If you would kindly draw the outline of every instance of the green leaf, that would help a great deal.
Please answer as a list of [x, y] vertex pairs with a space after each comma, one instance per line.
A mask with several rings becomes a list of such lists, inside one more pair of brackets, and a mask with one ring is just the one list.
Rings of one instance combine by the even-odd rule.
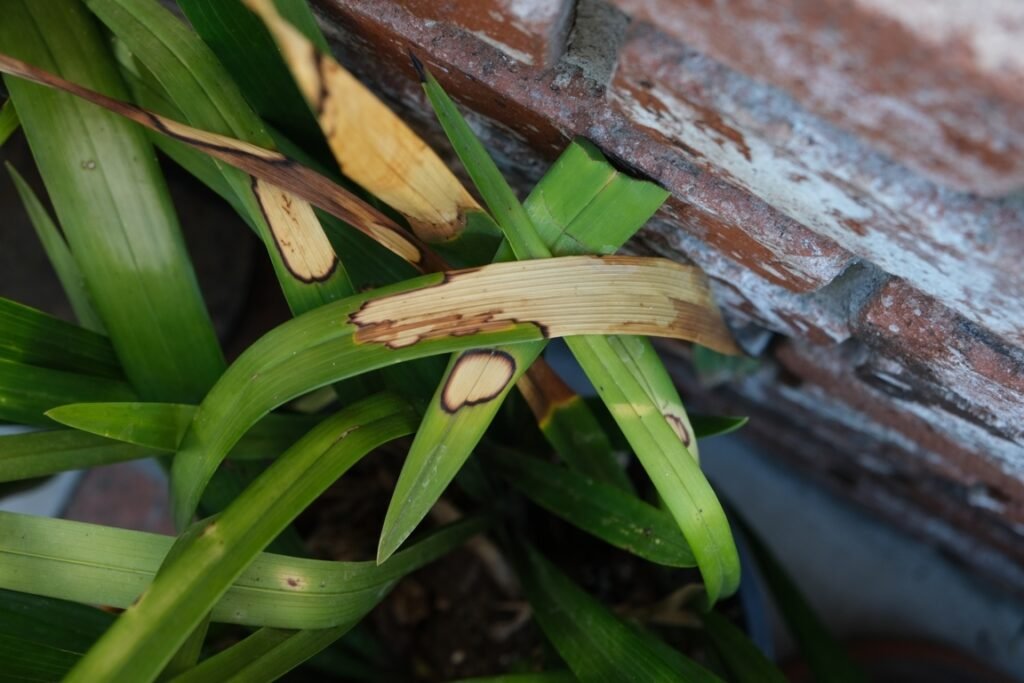
[[5, 665], [0, 678], [6, 681], [58, 681], [71, 669], [81, 656], [113, 621], [113, 615], [83, 605], [10, 591], [0, 590], [0, 660]]
[[[202, 130], [229, 136], [268, 149], [274, 149], [274, 142], [227, 72], [207, 46], [179, 20], [154, 0], [84, 0], [88, 6], [126, 46], [159, 84], [163, 93], [183, 116], [185, 123]], [[286, 222], [277, 224], [280, 239], [275, 234], [276, 211], [264, 210], [267, 206], [290, 202], [290, 216], [302, 216], [301, 237], [320, 246], [309, 251], [317, 254], [323, 245], [322, 228], [303, 200], [264, 193], [258, 197], [251, 179], [247, 174], [218, 160], [215, 164], [266, 247], [288, 303], [294, 313], [300, 313], [352, 293], [353, 289], [343, 266], [336, 263], [329, 272], [323, 273], [318, 266], [314, 275], [307, 275], [297, 266], [286, 261], [285, 252], [278, 246], [283, 241], [296, 241], [296, 235], [288, 236], [292, 226]]]
[[538, 624], [581, 683], [619, 683], [623, 681], [709, 683], [721, 683], [719, 678], [655, 637], [623, 621], [572, 582], [553, 565], [532, 548], [524, 547], [516, 556], [518, 571]]
[[7, 163], [5, 164], [32, 224], [78, 320], [86, 329], [100, 333], [105, 333], [105, 327], [94, 307], [87, 290], [84, 278], [64, 238], [31, 188], [24, 180], [14, 167]]
[[[239, 0], [221, 0], [214, 2], [203, 0], [179, 0], [178, 4], [202, 39], [217, 56], [257, 114], [274, 125], [322, 163], [333, 164], [333, 160], [327, 150], [326, 142], [314, 115], [300, 93], [271, 36], [260, 20], [244, 7]], [[299, 28], [326, 53], [330, 51], [305, 0], [281, 0], [275, 4], [293, 25]]]
[[675, 567], [692, 567], [696, 564], [693, 554], [672, 517], [663, 511], [614, 486], [594, 480], [567, 468], [545, 462], [541, 459], [504, 450], [488, 451], [488, 464], [495, 466], [504, 477], [532, 501], [565, 520], [612, 545], [655, 563]]
[[174, 683], [234, 683], [272, 681], [298, 666], [342, 637], [354, 625], [355, 619], [339, 626], [328, 629], [295, 631], [263, 628], [239, 643], [208, 659], [195, 668], [170, 680]]
[[551, 256], [551, 251], [535, 230], [527, 213], [483, 146], [464, 120], [452, 101], [433, 77], [417, 62], [425, 91], [443, 128], [492, 215], [499, 225], [517, 257], [521, 259], [547, 258]]
[[[575, 470], [597, 481], [607, 483], [627, 492], [633, 492], [633, 485], [615, 453], [612, 442], [591, 406], [581, 397], [575, 393], [545, 364], [536, 363], [521, 379], [518, 386], [535, 417], [540, 430], [562, 460]], [[611, 432], [618, 433], [615, 423], [609, 419]], [[538, 386], [542, 380], [547, 386]]]
[[648, 409], [651, 399], [642, 381], [623, 361], [615, 338], [583, 336], [567, 339], [567, 344], [595, 384], [595, 388], [613, 415], [661, 497], [682, 531], [697, 560], [711, 604], [721, 596], [731, 594], [738, 586], [740, 575], [739, 559], [729, 526], [720, 503], [696, 461], [681, 441], [677, 433], [660, 412]]
[[699, 439], [711, 438], [716, 436], [720, 436], [732, 433], [738, 430], [748, 422], [748, 417], [711, 416], [699, 415], [690, 415], [695, 437]]
[[513, 674], [465, 679], [461, 679], [453, 683], [574, 683], [578, 680], [571, 672], [549, 672], [518, 674]]
[[[696, 461], [696, 439], [675, 387], [648, 340], [621, 336], [613, 338], [583, 337], [570, 338], [567, 343], [626, 436], [681, 529], [696, 556], [710, 602], [736, 591], [740, 578], [739, 559], [724, 512]], [[425, 89], [444, 128], [490, 210], [497, 221], [517, 258], [545, 258], [551, 252], [484, 148], [435, 79], [420, 67]], [[727, 331], [721, 341], [723, 350], [733, 346]], [[705, 321], [695, 317], [690, 324], [700, 328]]]
[[0, 108], [0, 148], [7, 141], [12, 134], [16, 131], [20, 124], [12, 99], [7, 99]]
[[707, 634], [736, 683], [786, 683], [786, 678], [772, 662], [768, 660], [753, 642], [738, 628], [718, 612], [712, 610], [700, 616]]
[[454, 356], [425, 413], [403, 466], [391, 498], [379, 540], [377, 560], [383, 562], [408, 538], [434, 505], [463, 465], [489, 425], [502, 401], [515, 383], [543, 349], [544, 343], [534, 343], [502, 347], [502, 349], [477, 349]]
[[0, 436], [0, 482], [17, 481], [53, 474], [59, 472], [93, 467], [149, 457], [155, 454], [152, 450], [133, 445], [109, 440], [95, 435], [73, 430], [53, 430]]
[[[81, 403], [61, 406], [48, 411], [47, 416], [61, 424], [104, 437], [161, 451], [173, 452], [177, 450], [196, 412], [197, 406], [180, 404], [138, 403]], [[247, 432], [231, 453], [232, 458], [267, 459], [276, 457], [322, 420], [318, 415], [282, 414], [267, 414]]]
[[[171, 202], [152, 149], [138, 127], [74, 97], [14, 78], [4, 78], [71, 249], [126, 373], [137, 390], [146, 398], [189, 401], [201, 397], [225, 367], [220, 349], [191, 268]], [[104, 39], [85, 9], [74, 0], [54, 0], [45, 6], [24, 0], [5, 3], [4, 21], [0, 23], [0, 50], [120, 99], [127, 93]]]
[[112, 379], [124, 380], [124, 376], [114, 350], [107, 337], [69, 323], [32, 308], [0, 297], [0, 359], [57, 370], [63, 370]]
[[[246, 626], [317, 630], [331, 628], [357, 620], [377, 603], [401, 577], [450, 551], [483, 528], [479, 519], [447, 526], [425, 536], [380, 567], [373, 561], [343, 562], [309, 559], [259, 552], [212, 606], [212, 621]], [[32, 594], [76, 602], [127, 608], [150, 588], [175, 539], [168, 536], [63, 520], [0, 512], [0, 554], [5, 570], [0, 576], [0, 587], [19, 592], [12, 595]], [[0, 599], [0, 613], [6, 603]]]
[[754, 557], [758, 568], [788, 629], [792, 635], [815, 681], [823, 683], [863, 683], [868, 680], [867, 676], [849, 656], [841, 644], [836, 641], [771, 551], [749, 525], [733, 509], [733, 514]]
[[[199, 623], [256, 557], [295, 517], [361, 457], [379, 445], [411, 431], [415, 424], [406, 405], [393, 397], [378, 395], [349, 407], [318, 425], [271, 465], [222, 512], [177, 549], [178, 555], [164, 563], [150, 586], [134, 605], [128, 608], [68, 677], [68, 681], [153, 680]], [[239, 620], [256, 612], [256, 605], [238, 605], [234, 620]], [[267, 576], [267, 582], [282, 581], [289, 587], [295, 576]], [[272, 617], [263, 613], [260, 624], [271, 625]]]
[[[584, 465], [584, 470], [629, 490], [629, 481], [586, 407], [542, 364], [524, 380], [524, 374], [546, 346], [546, 341], [486, 351], [466, 351], [453, 358], [426, 411], [399, 478], [381, 533], [378, 556], [381, 561], [394, 552], [424, 517], [465, 462], [491, 422], [513, 384], [518, 382], [542, 429], [562, 455]], [[666, 193], [658, 187], [623, 177], [590, 145], [574, 142], [535, 189], [525, 207], [545, 219], [544, 243], [565, 252], [554, 251], [558, 255], [614, 250], [645, 222], [663, 201]], [[437, 101], [439, 117], [446, 117], [454, 143], [471, 151], [463, 162], [472, 170], [482, 154], [486, 154], [436, 82], [428, 81], [427, 89]], [[479, 168], [475, 179], [488, 184], [480, 189], [490, 206], [504, 206], [512, 192], [492, 164]], [[498, 216], [505, 233], [516, 230], [517, 220], [530, 221], [514, 211]], [[473, 395], [471, 401], [453, 402], [449, 396], [461, 386]], [[612, 212], [609, 200], [632, 210], [630, 214]], [[581, 221], [588, 221], [590, 228], [582, 227]]]
[[[703, 279], [693, 279], [694, 270], [665, 260], [621, 257], [570, 257], [559, 259], [493, 265], [454, 273], [428, 275], [329, 304], [276, 328], [254, 344], [233, 364], [203, 402], [176, 458], [172, 472], [172, 492], [178, 524], [186, 524], [208, 479], [233, 444], [263, 414], [289, 400], [331, 382], [390, 364], [479, 345], [515, 343], [574, 334], [613, 333], [622, 329], [666, 336], [687, 335], [692, 331], [677, 315], [679, 302], [702, 296]], [[572, 310], [556, 304], [569, 296], [575, 296]]]
[[43, 414], [50, 409], [67, 402], [112, 401], [131, 401], [137, 398], [133, 389], [126, 382], [96, 376], [51, 369], [0, 359], [0, 420], [29, 425], [52, 426], [53, 422]]

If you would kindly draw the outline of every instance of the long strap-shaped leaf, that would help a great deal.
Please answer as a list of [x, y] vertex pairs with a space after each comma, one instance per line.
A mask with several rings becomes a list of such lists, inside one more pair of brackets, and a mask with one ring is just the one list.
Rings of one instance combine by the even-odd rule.
[[252, 683], [275, 680], [330, 645], [353, 627], [358, 619], [353, 619], [338, 626], [327, 629], [306, 630], [298, 631], [263, 628], [232, 647], [204, 661], [196, 667], [171, 679], [171, 683]]
[[[153, 150], [136, 126], [68, 95], [46, 90], [20, 79], [4, 79], [17, 106], [22, 125], [71, 248], [126, 373], [137, 390], [150, 399], [197, 401], [223, 369], [224, 363], [212, 325], [206, 311]], [[0, 51], [43, 64], [44, 68], [71, 76], [115, 98], [124, 96], [125, 88], [94, 19], [77, 0], [51, 0], [46, 3], [12, 0], [5, 2], [0, 27]]]
[[1, 676], [12, 681], [59, 681], [115, 618], [111, 614], [89, 606], [0, 589], [0, 660], [4, 664]]
[[[349, 623], [375, 604], [392, 585], [405, 574], [445, 554], [482, 528], [479, 520], [458, 523], [423, 537], [383, 566], [371, 561], [340, 562], [308, 559], [260, 552], [213, 605], [212, 617], [215, 622], [289, 629], [326, 629]], [[70, 521], [0, 512], [0, 557], [3, 561], [0, 577], [0, 588], [84, 603], [127, 608], [150, 587], [175, 539], [167, 536]]]
[[12, 100], [7, 99], [0, 108], [0, 145], [1, 147], [18, 128], [20, 124], [15, 107]]
[[[62, 424], [103, 437], [133, 444], [158, 451], [171, 452], [177, 451], [198, 407], [185, 404], [136, 403], [80, 403], [65, 405], [49, 410], [47, 416]], [[274, 459], [311, 429], [323, 420], [322, 416], [287, 413], [272, 413], [265, 416], [244, 435], [237, 448], [232, 453], [232, 457], [247, 459]]]
[[32, 308], [0, 297], [0, 358], [53, 369], [77, 372], [115, 379], [123, 379], [123, 373], [114, 350], [107, 337], [69, 323]]
[[73, 430], [51, 430], [47, 431], [0, 436], [0, 482], [18, 481], [76, 469], [84, 469], [102, 465], [145, 458], [154, 455], [154, 451], [135, 445], [114, 441], [90, 434]]
[[652, 562], [673, 567], [692, 567], [696, 564], [692, 553], [677, 525], [669, 514], [614, 486], [593, 480], [568, 468], [546, 462], [540, 459], [511, 451], [495, 449], [488, 453], [487, 463], [494, 467], [522, 493], [535, 503], [612, 545]]
[[29, 425], [52, 426], [53, 422], [43, 414], [50, 409], [66, 402], [107, 401], [132, 401], [138, 398], [131, 386], [124, 381], [84, 374], [57, 370], [0, 359], [0, 420]]
[[[713, 316], [705, 277], [698, 269], [664, 260], [629, 257], [572, 257], [528, 262], [514, 262], [421, 277], [330, 304], [279, 326], [249, 348], [229, 369], [201, 405], [171, 470], [176, 521], [183, 529], [190, 520], [203, 487], [233, 443], [263, 414], [308, 390], [388, 364], [480, 345], [536, 340], [578, 334], [629, 332], [687, 339], [698, 338], [713, 346], [724, 336], [722, 319]], [[449, 384], [451, 401], [473, 400], [456, 378]]]
[[105, 327], [94, 306], [86, 288], [85, 280], [63, 236], [34, 192], [14, 167], [7, 163], [5, 164], [37, 235], [80, 324], [87, 329], [99, 333], [105, 333]]
[[[281, 17], [272, 2], [245, 0], [272, 31], [284, 57], [317, 117], [343, 170], [360, 184], [404, 214], [418, 234], [428, 242], [449, 241], [445, 252], [466, 252], [470, 239], [461, 240], [466, 222], [484, 216], [475, 202], [436, 154], [383, 103], [326, 53]], [[381, 537], [379, 559], [386, 558], [413, 529], [457, 471], [488, 424], [510, 387], [534, 361], [542, 346], [501, 349], [501, 353], [475, 353], [453, 360], [445, 379], [428, 408], [404, 468]], [[534, 406], [543, 405], [551, 411], [537, 416], [544, 430], [556, 437], [576, 431], [563, 425], [569, 415], [587, 418], [585, 406], [549, 372], [538, 374], [525, 388]], [[472, 378], [472, 365], [480, 375], [479, 381], [466, 380], [465, 389], [477, 395], [453, 410], [440, 405], [446, 400], [443, 392], [457, 363], [462, 377]], [[602, 456], [597, 440], [556, 438], [556, 446], [582, 446], [570, 450], [584, 463], [587, 456]], [[627, 481], [610, 457], [598, 458], [591, 470], [628, 487]], [[584, 172], [583, 194], [615, 185], [606, 173], [600, 178]], [[605, 237], [592, 251], [600, 251], [615, 239]], [[564, 156], [581, 161], [575, 146]], [[567, 236], [555, 231], [551, 238], [552, 244]], [[507, 371], [510, 364], [517, 369], [510, 381]], [[492, 233], [497, 229], [487, 218]], [[662, 199], [665, 192], [655, 188]], [[626, 231], [621, 242], [633, 231]], [[504, 390], [491, 393], [496, 386]]]
[[647, 683], [722, 683], [719, 678], [652, 635], [646, 634], [624, 622], [576, 585], [534, 549], [523, 546], [516, 554], [517, 569], [539, 625], [581, 683], [620, 683], [624, 681], [643, 681]]
[[405, 216], [416, 234], [429, 244], [455, 240], [465, 228], [468, 212], [481, 213], [480, 207], [436, 153], [428, 146], [393, 112], [328, 54], [322, 51], [282, 17], [272, 2], [267, 0], [245, 0], [245, 4], [258, 13], [272, 33], [307, 102], [315, 112], [332, 151], [346, 175]]
[[[415, 424], [406, 404], [391, 396], [378, 395], [349, 407], [321, 423], [285, 453], [239, 495], [218, 517], [203, 524], [175, 546], [175, 556], [165, 561], [152, 583], [132, 606], [125, 611], [69, 675], [68, 681], [150, 681], [159, 673], [202, 619], [216, 606], [232, 584], [259, 554], [297, 515], [360, 458], [374, 448], [411, 430]], [[274, 620], [270, 614], [257, 614], [256, 603], [235, 604], [235, 621], [250, 617], [268, 624]], [[266, 582], [279, 581], [289, 586], [289, 575], [266, 576]]]
[[421, 270], [441, 270], [441, 265], [431, 250], [383, 214], [324, 176], [298, 164], [277, 152], [231, 138], [196, 129], [86, 88], [6, 55], [0, 55], [0, 71], [78, 96], [149, 128], [195, 147], [220, 160], [257, 177], [253, 188], [265, 211], [273, 205], [273, 214], [267, 217], [280, 232], [275, 233], [276, 243], [289, 242], [299, 249], [284, 257], [290, 271], [300, 280], [316, 281], [330, 276], [337, 264], [329, 244], [311, 241], [317, 238], [306, 235], [299, 239], [299, 226], [273, 195], [283, 189], [320, 207], [358, 229]]
[[737, 683], [786, 683], [786, 678], [779, 670], [740, 629], [714, 609], [701, 616], [705, 630], [714, 647]]
[[[177, 106], [182, 122], [202, 130], [224, 135], [273, 150], [273, 141], [214, 55], [192, 30], [155, 0], [87, 0], [86, 4], [109, 28], [149, 75], [163, 86], [163, 91]], [[309, 204], [293, 194], [264, 181], [254, 182], [244, 173], [214, 159], [213, 166], [265, 245], [285, 297], [292, 311], [298, 313], [350, 294], [353, 290], [343, 263], [339, 260]]]
[[[381, 534], [378, 559], [386, 559], [422, 520], [467, 459], [496, 414], [514, 382], [537, 416], [538, 424], [563, 456], [581, 464], [585, 471], [629, 490], [628, 480], [611, 451], [609, 442], [583, 402], [546, 365], [534, 362], [546, 346], [546, 341], [485, 351], [473, 350], [455, 356], [425, 413], [397, 483]], [[539, 219], [545, 229], [542, 239], [557, 255], [615, 250], [659, 208], [666, 194], [660, 187], [622, 177], [587, 143], [573, 143], [530, 195], [525, 206], [531, 220]], [[461, 377], [462, 386], [471, 387], [475, 398], [455, 407], [446, 399], [444, 388]], [[560, 190], [571, 196], [565, 199], [554, 196]], [[503, 249], [497, 259], [507, 260]], [[510, 376], [507, 371], [510, 366], [516, 370]]]
[[[648, 341], [629, 336], [605, 337], [582, 336], [568, 339], [569, 346], [615, 418], [686, 537], [696, 556], [711, 604], [736, 590], [740, 576], [739, 559], [724, 512], [689, 448], [697, 443], [686, 413], [666, 371]], [[545, 258], [552, 253], [484, 148], [436, 80], [420, 66], [424, 86], [441, 123], [491, 211], [496, 218], [517, 258]], [[727, 332], [719, 343], [719, 351], [736, 352]]]
[[[295, 84], [268, 30], [239, 0], [220, 0], [216, 3], [205, 0], [179, 0], [177, 4], [185, 14], [192, 26], [219, 59], [256, 113], [325, 164], [330, 164], [330, 153], [315, 117]], [[306, 0], [278, 0], [277, 6], [291, 24], [301, 28], [305, 35], [326, 50], [327, 45]]]

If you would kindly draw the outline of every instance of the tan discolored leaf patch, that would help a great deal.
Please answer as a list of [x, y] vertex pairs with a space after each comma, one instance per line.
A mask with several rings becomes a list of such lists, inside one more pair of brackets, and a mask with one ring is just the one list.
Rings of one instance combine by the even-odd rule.
[[441, 407], [448, 413], [456, 413], [461, 407], [479, 405], [500, 396], [508, 387], [516, 371], [515, 359], [509, 354], [499, 350], [472, 350], [461, 355], [452, 369], [442, 390], [440, 400]]
[[274, 36], [293, 75], [313, 111], [344, 174], [405, 216], [416, 234], [429, 243], [445, 242], [455, 237], [463, 230], [466, 210], [480, 210], [479, 205], [435, 152], [392, 111], [329, 55], [324, 55], [298, 31], [282, 18], [270, 0], [245, 0], [246, 5], [260, 16]]
[[260, 179], [253, 179], [253, 190], [272, 233], [275, 243], [285, 265], [296, 278], [307, 283], [325, 281], [334, 272], [338, 264], [338, 258], [322, 229], [310, 204], [295, 197], [291, 193]]
[[494, 264], [480, 268], [449, 272], [440, 284], [370, 300], [349, 317], [357, 329], [354, 336], [356, 343], [380, 343], [396, 349], [429, 339], [508, 329], [518, 324], [535, 324], [547, 338], [574, 335], [638, 334], [692, 340], [725, 353], [738, 352], [710, 295], [705, 276], [699, 269], [663, 259], [620, 256], [601, 257], [581, 256]]
[[[404, 230], [384, 214], [326, 177], [277, 152], [228, 137], [200, 130], [158, 115], [129, 103], [111, 98], [6, 55], [0, 55], [0, 71], [75, 95], [151, 129], [194, 147], [216, 158], [319, 207], [355, 227], [423, 272], [443, 270], [445, 265], [421, 240]], [[281, 227], [281, 233], [285, 234], [297, 228], [293, 224], [291, 228]], [[309, 237], [306, 241], [311, 243], [319, 238]], [[322, 231], [318, 222], [315, 229]]]

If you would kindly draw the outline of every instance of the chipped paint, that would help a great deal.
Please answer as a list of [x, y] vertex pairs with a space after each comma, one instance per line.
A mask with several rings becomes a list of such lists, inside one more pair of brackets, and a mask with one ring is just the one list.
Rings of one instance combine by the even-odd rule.
[[[1024, 330], [1018, 323], [1024, 316], [1024, 280], [1005, 264], [1024, 258], [1024, 244], [1013, 238], [1014, 230], [1024, 226], [1024, 198], [995, 203], [943, 191], [914, 176], [796, 107], [784, 94], [765, 88], [696, 56], [675, 57], [679, 48], [654, 35], [642, 34], [654, 44], [637, 44], [637, 37], [626, 48], [637, 61], [627, 61], [628, 69], [617, 74], [610, 101], [635, 123], [711, 161], [717, 173], [809, 228], [895, 275], [899, 276], [1011, 341], [1024, 342]], [[733, 135], [722, 135], [704, 121], [708, 110], [715, 111]], [[631, 85], [634, 75], [644, 73], [653, 86], [643, 90]]]

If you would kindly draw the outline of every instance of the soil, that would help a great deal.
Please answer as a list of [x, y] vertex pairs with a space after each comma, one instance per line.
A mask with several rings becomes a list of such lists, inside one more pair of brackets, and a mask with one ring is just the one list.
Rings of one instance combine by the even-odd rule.
[[[385, 656], [378, 658], [395, 668], [394, 680], [449, 681], [461, 678], [565, 668], [532, 619], [528, 604], [515, 585], [510, 589], [489, 564], [466, 546], [403, 579], [363, 622], [361, 635], [369, 635]], [[658, 631], [661, 636], [699, 660], [703, 659], [702, 647], [692, 628], [660, 627], [656, 623], [680, 618], [679, 611], [665, 608], [666, 597], [697, 578], [693, 572], [660, 568], [616, 550], [531, 506], [522, 511], [532, 541], [586, 590], [619, 613]], [[366, 457], [308, 509], [296, 523], [315, 557], [338, 560], [365, 560], [373, 557], [381, 525], [407, 445], [399, 442], [396, 449]], [[446, 500], [469, 512], [473, 503], [461, 493], [457, 484], [450, 487]], [[328, 676], [319, 680], [338, 680]]]

